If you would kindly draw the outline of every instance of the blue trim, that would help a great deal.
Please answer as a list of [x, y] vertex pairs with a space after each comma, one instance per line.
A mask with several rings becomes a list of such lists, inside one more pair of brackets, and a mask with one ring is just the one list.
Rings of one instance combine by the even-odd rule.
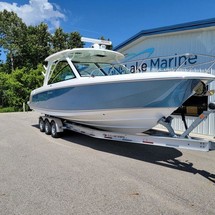
[[120, 44], [114, 48], [114, 51], [116, 51], [131, 43], [139, 38], [143, 37], [144, 36], [156, 35], [158, 34], [175, 32], [182, 31], [197, 29], [215, 26], [215, 18], [211, 18], [213, 19], [209, 19], [197, 21], [180, 24], [163, 27], [156, 28], [147, 30], [143, 30], [133, 36], [127, 40]]
[[30, 105], [32, 109], [41, 109], [53, 111], [81, 111], [109, 109], [138, 108], [175, 107], [181, 106], [184, 102], [192, 93], [193, 89], [199, 82], [199, 80], [191, 79], [186, 80], [174, 79], [170, 79], [168, 80], [155, 80], [112, 83], [106, 84], [100, 84], [81, 86], [71, 87], [56, 89], [52, 89], [36, 94], [32, 96], [32, 102]]

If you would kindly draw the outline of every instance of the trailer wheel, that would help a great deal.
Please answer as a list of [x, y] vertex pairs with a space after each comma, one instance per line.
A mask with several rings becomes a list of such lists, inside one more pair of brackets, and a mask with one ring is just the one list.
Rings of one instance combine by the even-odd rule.
[[45, 120], [45, 134], [50, 135], [51, 133], [51, 126], [48, 120]]
[[39, 127], [41, 132], [44, 132], [45, 130], [45, 123], [43, 119], [41, 118], [39, 118]]
[[54, 138], [58, 138], [60, 136], [59, 133], [58, 131], [57, 133], [57, 129], [55, 121], [52, 121], [51, 124], [51, 136]]

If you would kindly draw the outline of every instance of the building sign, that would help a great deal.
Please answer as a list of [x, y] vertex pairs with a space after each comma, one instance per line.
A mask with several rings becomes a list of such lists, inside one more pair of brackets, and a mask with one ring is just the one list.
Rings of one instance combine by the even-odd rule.
[[196, 55], [192, 55], [188, 54], [178, 55], [176, 52], [173, 56], [159, 57], [152, 57], [153, 52], [154, 53], [155, 49], [153, 48], [149, 48], [137, 53], [133, 53], [125, 54], [126, 57], [123, 62], [130, 70], [132, 73], [137, 72], [143, 72], [156, 70], [160, 70], [175, 69], [182, 65], [185, 66], [191, 66], [197, 63], [197, 60], [198, 56]]

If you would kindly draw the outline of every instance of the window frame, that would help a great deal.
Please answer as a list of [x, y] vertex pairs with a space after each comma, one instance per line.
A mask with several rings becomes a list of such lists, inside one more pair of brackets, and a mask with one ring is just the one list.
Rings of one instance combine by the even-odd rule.
[[[48, 85], [50, 85], [61, 82], [70, 80], [76, 78], [77, 78], [73, 70], [67, 60], [63, 60], [56, 62], [56, 64], [52, 66], [54, 66], [54, 67], [51, 73], [48, 81]], [[71, 78], [65, 79], [66, 75], [63, 79], [56, 81], [56, 79], [65, 73], [67, 72], [69, 73], [73, 76]], [[60, 69], [59, 68], [59, 72], [58, 70], [56, 74], [53, 73], [57, 70], [57, 66], [61, 63], [65, 63], [67, 64]], [[70, 70], [68, 71], [63, 71], [66, 67]], [[53, 76], [54, 74], [54, 78]]]

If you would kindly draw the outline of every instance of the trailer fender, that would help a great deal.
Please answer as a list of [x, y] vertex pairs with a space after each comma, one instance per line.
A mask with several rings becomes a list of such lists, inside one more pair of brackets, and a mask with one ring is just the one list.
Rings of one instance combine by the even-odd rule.
[[53, 121], [55, 122], [56, 126], [57, 133], [58, 132], [63, 132], [64, 131], [63, 126], [62, 120], [57, 118], [54, 118]]

